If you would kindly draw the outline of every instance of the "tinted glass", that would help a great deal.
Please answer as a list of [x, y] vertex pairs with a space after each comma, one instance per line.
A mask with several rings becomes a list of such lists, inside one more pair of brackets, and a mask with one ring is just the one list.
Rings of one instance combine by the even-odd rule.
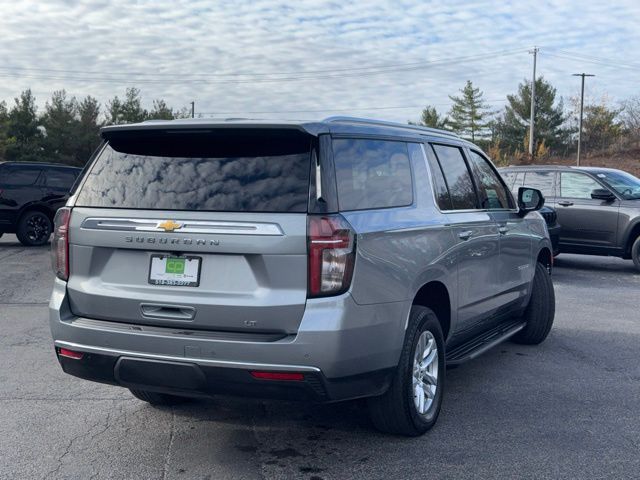
[[450, 193], [453, 209], [477, 209], [477, 198], [473, 183], [461, 149], [457, 147], [440, 145], [432, 145], [436, 154], [444, 175]]
[[510, 187], [513, 191], [517, 192], [519, 188], [523, 186], [524, 184], [525, 173], [523, 172], [518, 172], [516, 175], [515, 179], [512, 186]]
[[413, 200], [411, 171], [408, 153], [407, 144], [402, 142], [354, 139], [337, 139], [332, 142], [337, 181], [339, 205], [341, 210], [358, 210], [394, 207], [410, 205]]
[[195, 134], [180, 133], [118, 139], [111, 140], [95, 161], [78, 195], [76, 205], [115, 208], [260, 212], [306, 212], [308, 203], [310, 160], [310, 137], [297, 133], [265, 131], [254, 134], [229, 130], [223, 133]]
[[554, 172], [544, 172], [530, 171], [526, 173], [524, 180], [524, 185], [528, 187], [534, 188], [540, 190], [545, 197], [552, 197], [554, 194], [553, 190]]
[[27, 186], [35, 184], [41, 171], [41, 168], [31, 168], [10, 167], [4, 168], [0, 174], [0, 183], [9, 186]]
[[69, 190], [73, 184], [76, 178], [76, 174], [74, 171], [66, 170], [56, 170], [53, 169], [49, 170], [44, 170], [44, 181], [46, 186], [54, 188], [59, 189]]
[[511, 208], [511, 204], [510, 197], [497, 174], [486, 159], [476, 152], [470, 151], [470, 162], [475, 173], [479, 189], [481, 207], [487, 209], [506, 209]]
[[501, 171], [500, 174], [509, 188], [512, 189], [515, 182], [516, 177], [516, 173], [514, 172], [507, 172]]
[[603, 188], [600, 184], [585, 174], [562, 172], [561, 175], [561, 196], [565, 197], [587, 199], [591, 199], [591, 194], [593, 190]]
[[429, 149], [427, 149], [427, 157], [433, 181], [434, 194], [439, 208], [442, 210], [449, 210], [453, 209], [451, 199], [442, 170], [433, 152]]
[[624, 171], [596, 171], [595, 175], [624, 198], [628, 200], [635, 199], [640, 199], [640, 179]]

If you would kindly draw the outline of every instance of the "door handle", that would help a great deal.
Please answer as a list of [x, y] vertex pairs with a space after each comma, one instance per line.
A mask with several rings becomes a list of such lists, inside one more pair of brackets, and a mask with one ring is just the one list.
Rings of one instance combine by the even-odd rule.
[[509, 230], [510, 229], [505, 226], [498, 228], [499, 233], [502, 235], [506, 234]]
[[574, 203], [569, 201], [562, 201], [558, 202], [558, 204], [564, 207], [566, 207], [574, 205]]
[[473, 231], [471, 230], [466, 230], [468, 231], [463, 231], [458, 234], [458, 237], [462, 240], [466, 241], [467, 240], [473, 235]]
[[144, 303], [140, 305], [142, 316], [148, 318], [157, 319], [180, 320], [192, 320], [194, 317], [196, 312], [195, 308], [187, 306], [182, 306], [158, 304], [148, 304]]

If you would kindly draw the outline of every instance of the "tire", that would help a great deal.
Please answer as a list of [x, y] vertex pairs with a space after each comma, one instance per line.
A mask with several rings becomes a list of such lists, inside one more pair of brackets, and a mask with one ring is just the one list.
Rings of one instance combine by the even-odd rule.
[[[434, 312], [426, 307], [412, 306], [405, 341], [397, 368], [391, 385], [385, 394], [368, 399], [369, 414], [375, 427], [382, 432], [407, 436], [420, 436], [433, 427], [437, 420], [440, 410], [444, 391], [445, 371], [445, 353], [444, 340], [440, 324]], [[420, 349], [424, 352], [430, 343], [435, 347], [435, 358], [430, 354], [426, 356], [417, 354], [423, 360], [433, 357], [426, 369], [431, 375], [432, 381], [418, 383], [415, 376], [418, 371], [414, 362], [418, 345], [425, 346]], [[423, 414], [419, 409], [420, 398], [422, 398]], [[425, 397], [426, 393], [430, 394], [431, 398]], [[422, 385], [428, 385], [426, 389]]]
[[529, 303], [526, 308], [523, 318], [526, 322], [526, 326], [512, 338], [515, 343], [531, 345], [535, 345], [540, 343], [546, 339], [552, 327], [555, 314], [555, 296], [554, 289], [548, 269], [542, 263], [536, 263], [536, 268], [533, 283], [531, 297]]
[[22, 214], [19, 220], [16, 235], [19, 241], [26, 246], [40, 246], [46, 244], [49, 240], [53, 227], [51, 220], [46, 214], [40, 211], [31, 210]]
[[640, 235], [635, 241], [632, 246], [631, 250], [631, 254], [633, 262], [637, 270], [640, 271]]
[[181, 404], [189, 401], [189, 398], [180, 396], [135, 389], [130, 389], [130, 391], [135, 397], [152, 405], [157, 406], [169, 406]]

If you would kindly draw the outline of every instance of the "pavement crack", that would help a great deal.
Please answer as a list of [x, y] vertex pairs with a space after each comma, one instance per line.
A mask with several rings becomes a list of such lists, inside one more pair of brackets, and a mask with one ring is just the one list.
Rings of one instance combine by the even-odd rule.
[[163, 470], [162, 479], [166, 480], [168, 474], [170, 457], [175, 435], [175, 422], [176, 418], [175, 411], [173, 407], [171, 407], [172, 416], [171, 421], [171, 425], [169, 439], [165, 455], [165, 460]]

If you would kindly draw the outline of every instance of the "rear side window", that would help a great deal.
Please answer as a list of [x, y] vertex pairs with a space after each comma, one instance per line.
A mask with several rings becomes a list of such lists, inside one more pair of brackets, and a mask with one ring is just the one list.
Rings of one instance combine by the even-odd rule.
[[40, 174], [41, 170], [40, 168], [23, 168], [9, 167], [3, 169], [0, 173], [0, 183], [1, 183], [7, 186], [29, 186], [35, 184]]
[[475, 151], [470, 151], [470, 162], [475, 171], [476, 177], [479, 181], [478, 187], [481, 198], [481, 207], [487, 209], [505, 209], [512, 208], [512, 201], [507, 191], [498, 175], [491, 166], [489, 161]]
[[306, 212], [308, 207], [311, 143], [312, 137], [299, 131], [267, 129], [257, 130], [233, 130], [186, 133], [173, 131], [151, 134], [138, 133], [111, 138], [96, 159], [79, 192], [76, 205], [81, 206], [159, 210], [189, 210], [243, 212]]
[[516, 172], [507, 172], [501, 171], [500, 174], [504, 180], [507, 185], [509, 189], [513, 189], [513, 186], [515, 182], [516, 176]]
[[412, 178], [407, 145], [403, 142], [356, 139], [334, 139], [333, 144], [333, 149], [338, 191], [338, 198], [340, 210], [357, 210], [395, 207], [411, 205], [413, 200]]
[[539, 189], [545, 197], [552, 197], [554, 194], [553, 190], [554, 172], [546, 172], [530, 171], [526, 173], [524, 180], [524, 185], [528, 187]]
[[445, 145], [433, 144], [432, 146], [443, 172], [449, 191], [453, 208], [454, 210], [477, 209], [477, 197], [472, 178], [465, 160], [461, 149], [457, 147]]
[[453, 208], [452, 202], [442, 170], [433, 152], [426, 148], [428, 162], [429, 164], [432, 178], [435, 197], [439, 208], [442, 210], [452, 210]]
[[73, 171], [59, 169], [59, 170], [50, 169], [44, 171], [44, 184], [49, 187], [54, 188], [60, 189], [69, 190], [73, 184], [76, 178], [76, 173]]
[[584, 199], [591, 199], [591, 194], [593, 190], [602, 188], [602, 186], [596, 181], [585, 174], [579, 173], [575, 173], [561, 172], [561, 183], [560, 188], [562, 197], [566, 197]]

